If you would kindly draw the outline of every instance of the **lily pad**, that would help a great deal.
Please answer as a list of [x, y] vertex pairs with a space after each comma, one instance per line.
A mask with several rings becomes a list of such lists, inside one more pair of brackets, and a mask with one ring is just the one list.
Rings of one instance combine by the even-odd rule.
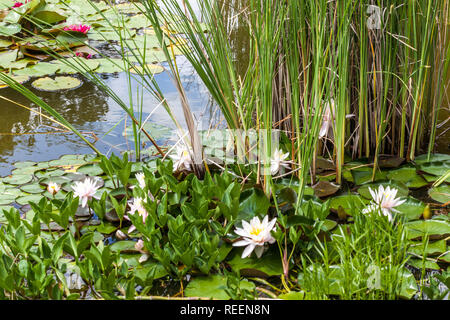
[[361, 196], [354, 194], [351, 194], [347, 195], [343, 195], [331, 198], [330, 203], [330, 208], [337, 212], [340, 206], [344, 209], [345, 213], [349, 215], [353, 215], [356, 211], [360, 211], [365, 205], [368, 201], [361, 197]]
[[417, 172], [415, 167], [404, 167], [395, 170], [389, 171], [387, 175], [387, 178], [391, 180], [398, 181], [403, 183], [409, 188], [419, 188], [424, 186], [428, 184]]
[[253, 254], [249, 257], [243, 259], [241, 258], [242, 250], [236, 248], [231, 254], [231, 258], [227, 263], [231, 266], [233, 270], [239, 270], [241, 275], [246, 276], [253, 276], [265, 278], [282, 274], [283, 272], [283, 268], [281, 262], [280, 255], [278, 250], [272, 248], [263, 253], [262, 258], [258, 258]]
[[156, 64], [146, 64], [144, 68], [141, 67], [143, 66], [136, 65], [130, 68], [130, 72], [134, 74], [146, 74], [150, 73], [153, 74], [157, 74], [161, 73], [165, 70], [164, 67], [161, 66]]
[[430, 236], [437, 236], [442, 237], [450, 234], [450, 223], [447, 221], [432, 219], [430, 220], [424, 220], [412, 221], [404, 224], [408, 231], [408, 238], [411, 239], [419, 238], [427, 234]]
[[450, 202], [450, 185], [444, 184], [443, 185], [429, 189], [428, 192], [429, 196], [434, 200], [441, 203], [446, 203]]
[[124, 64], [122, 59], [111, 59], [103, 58], [101, 59], [95, 59], [95, 61], [99, 62], [99, 66], [94, 71], [97, 73], [111, 73], [120, 72], [124, 71], [124, 67], [123, 69]]
[[[185, 295], [188, 297], [205, 297], [207, 298], [225, 300], [230, 299], [225, 290], [227, 287], [227, 277], [220, 275], [213, 275], [206, 277], [197, 277], [190, 281], [185, 290]], [[255, 283], [245, 280], [240, 280], [240, 286], [242, 289], [253, 290], [255, 287]]]
[[18, 175], [13, 175], [5, 178], [4, 177], [3, 182], [6, 183], [14, 185], [21, 185], [27, 183], [31, 181], [33, 177], [31, 174], [16, 174]]
[[[30, 79], [30, 76], [26, 75], [14, 75], [8, 74], [8, 76], [18, 83], [22, 84], [26, 82]], [[8, 84], [1, 80], [0, 81], [0, 88], [10, 87], [9, 86]]]
[[399, 206], [398, 205], [395, 209], [399, 211], [401, 215], [404, 215], [408, 221], [415, 220], [419, 219], [423, 213], [426, 206], [423, 202], [411, 197], [408, 197], [406, 201]]
[[340, 188], [340, 186], [328, 181], [319, 181], [318, 183], [313, 186], [314, 192], [317, 197], [326, 197], [330, 195], [335, 194]]
[[73, 77], [63, 76], [59, 76], [54, 79], [48, 77], [42, 78], [35, 80], [32, 84], [33, 87], [39, 90], [52, 92], [62, 90], [71, 89], [75, 89], [81, 86], [82, 81], [78, 79]]

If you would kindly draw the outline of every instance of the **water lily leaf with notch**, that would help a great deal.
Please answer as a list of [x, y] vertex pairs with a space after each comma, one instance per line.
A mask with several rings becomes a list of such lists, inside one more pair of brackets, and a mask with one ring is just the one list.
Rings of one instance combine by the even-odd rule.
[[434, 200], [441, 203], [448, 203], [450, 200], [450, 185], [445, 184], [429, 189], [428, 192], [429, 196]]
[[141, 68], [143, 67], [139, 65], [135, 65], [129, 69], [131, 73], [136, 74], [149, 74], [147, 73], [156, 74], [162, 73], [165, 69], [161, 65], [153, 64], [146, 64], [144, 68]]
[[404, 225], [408, 231], [408, 239], [414, 239], [419, 238], [427, 234], [433, 238], [440, 238], [450, 234], [450, 222], [446, 221], [434, 219], [429, 220], [420, 220], [408, 222]]
[[240, 196], [238, 216], [237, 217], [237, 221], [243, 220], [248, 221], [254, 217], [258, 215], [262, 216], [262, 217], [266, 215], [270, 205], [270, 201], [262, 190], [257, 188], [252, 188], [246, 190], [242, 192]]
[[405, 197], [409, 195], [409, 190], [407, 186], [403, 183], [401, 182], [389, 181], [385, 181], [387, 182], [374, 183], [366, 184], [357, 190], [359, 194], [363, 197], [367, 199], [372, 199], [372, 197], [369, 190], [369, 186], [372, 190], [378, 190], [378, 189], [381, 184], [384, 188], [389, 187], [392, 189], [394, 188], [398, 190], [396, 196], [397, 198], [401, 197]]
[[71, 31], [65, 31], [63, 30], [55, 39], [53, 44], [51, 45], [57, 45], [57, 48], [53, 48], [57, 51], [63, 50], [67, 50], [69, 48], [77, 47], [85, 45], [88, 39], [87, 35], [81, 32]]
[[45, 191], [44, 187], [43, 189], [39, 183], [34, 183], [32, 184], [24, 185], [20, 187], [21, 190], [27, 193], [35, 194], [39, 194], [44, 192]]
[[19, 168], [12, 170], [11, 174], [14, 175], [23, 175], [34, 174], [35, 170], [36, 171], [40, 169], [34, 166], [30, 166], [32, 167], [27, 167]]
[[419, 242], [411, 242], [411, 246], [410, 246], [408, 251], [421, 256], [425, 253], [426, 256], [430, 256], [439, 255], [447, 251], [447, 247], [446, 240], [442, 239], [444, 240], [433, 241], [435, 242], [430, 242], [427, 244], [425, 252], [424, 251], [425, 247], [421, 241]]
[[66, 13], [58, 6], [54, 4], [46, 4], [46, 5], [34, 11], [33, 18], [36, 22], [37, 23], [43, 23], [44, 25], [53, 24], [60, 22], [66, 19], [67, 17]]
[[330, 203], [330, 209], [332, 209], [337, 212], [340, 206], [344, 209], [345, 213], [349, 215], [352, 215], [356, 212], [354, 211], [358, 211], [362, 210], [369, 201], [365, 199], [359, 195], [355, 194], [351, 194], [347, 195], [343, 195], [331, 198]]
[[10, 176], [9, 176], [3, 179], [3, 182], [6, 183], [14, 185], [20, 185], [25, 184], [29, 182], [33, 179], [33, 176], [30, 174], [18, 174]]
[[149, 19], [143, 14], [138, 14], [131, 17], [130, 18], [126, 23], [126, 27], [130, 29], [138, 29], [151, 26], [151, 23]]
[[18, 54], [18, 49], [13, 49], [15, 50], [10, 50], [0, 53], [0, 66], [3, 68], [8, 68], [8, 67], [12, 61], [13, 62], [16, 61]]
[[405, 202], [395, 208], [397, 210], [400, 212], [399, 214], [406, 217], [407, 221], [416, 220], [420, 218], [426, 206], [423, 202], [416, 199], [412, 197], [408, 197]]
[[[353, 180], [356, 185], [361, 185], [370, 182], [372, 182], [373, 169], [368, 167], [364, 167], [356, 169], [355, 169], [351, 171], [352, 177], [353, 175]], [[375, 174], [375, 178], [374, 181], [378, 181], [385, 180], [386, 178], [387, 173], [383, 171], [377, 170]]]
[[261, 258], [257, 258], [253, 252], [250, 257], [242, 259], [241, 256], [243, 248], [235, 248], [229, 255], [230, 259], [226, 262], [231, 266], [233, 270], [238, 271], [239, 269], [241, 276], [253, 276], [265, 278], [282, 274], [283, 272], [283, 267], [281, 261], [280, 254], [275, 244], [262, 254]]
[[[440, 161], [438, 162], [434, 162], [421, 164], [419, 167], [420, 170], [428, 174], [439, 176], [445, 175], [450, 168], [450, 162], [448, 161]], [[446, 181], [446, 182], [450, 182], [450, 178], [449, 177]]]
[[[224, 276], [215, 274], [205, 277], [197, 277], [191, 280], [187, 286], [185, 290], [185, 295], [188, 297], [205, 297], [207, 298], [225, 300], [230, 299], [225, 290], [227, 287], [227, 278]], [[252, 290], [255, 288], [255, 284], [247, 280], [240, 280], [240, 287], [243, 289]]]
[[78, 69], [82, 72], [86, 72], [95, 70], [101, 64], [95, 59], [88, 59], [77, 57], [68, 58], [59, 60], [52, 63], [58, 66], [58, 74], [74, 74], [79, 72]]
[[37, 203], [42, 199], [43, 195], [39, 194], [30, 194], [32, 195], [27, 195], [20, 197], [16, 198], [15, 202], [21, 205], [25, 205], [31, 202], [33, 202]]
[[62, 90], [75, 89], [82, 85], [82, 81], [76, 78], [67, 76], [58, 76], [53, 79], [49, 77], [46, 77], [35, 80], [31, 85], [36, 89], [43, 91], [53, 92]]
[[17, 195], [12, 194], [5, 192], [0, 194], [0, 205], [2, 206], [10, 204], [14, 202], [17, 197]]
[[22, 162], [18, 162], [14, 163], [14, 166], [17, 168], [24, 168], [31, 167], [36, 165], [36, 162], [32, 161], [20, 161]]
[[7, 36], [5, 37], [11, 36], [20, 32], [22, 28], [23, 27], [19, 24], [17, 23], [13, 23], [11, 24], [3, 21], [1, 22], [0, 23], [0, 36]]
[[124, 63], [122, 59], [100, 58], [102, 59], [95, 59], [95, 61], [99, 62], [99, 66], [94, 71], [97, 73], [111, 73], [120, 72], [124, 71]]
[[49, 168], [49, 169], [37, 171], [35, 172], [35, 176], [40, 179], [43, 178], [56, 177], [61, 176], [66, 173], [65, 172], [65, 171], [58, 169], [53, 168]]
[[425, 154], [415, 157], [414, 162], [419, 165], [430, 162], [443, 161], [450, 161], [450, 155], [448, 154], [441, 154], [437, 153], [435, 154], [431, 154], [430, 159], [431, 160], [427, 160], [427, 154]]
[[408, 260], [408, 265], [409, 265], [416, 268], [422, 270], [424, 266], [426, 268], [424, 269], [439, 270], [441, 269], [437, 263], [433, 261], [427, 260], [426, 259], [424, 264], [422, 259], [419, 259], [413, 258]]
[[133, 50], [133, 52], [130, 52], [126, 54], [130, 62], [134, 62], [143, 63], [145, 57], [145, 62], [148, 63], [158, 63], [167, 61], [167, 59], [163, 51], [162, 50], [154, 49], [149, 49], [145, 50]]
[[27, 15], [39, 8], [43, 2], [41, 4], [41, 0], [33, 0], [23, 4], [23, 5], [17, 8], [14, 8], [14, 10], [10, 10], [9, 12], [3, 20], [4, 22], [11, 23], [13, 24], [18, 23]]
[[17, 70], [13, 72], [16, 75], [21, 75], [33, 77], [41, 77], [55, 74], [56, 72], [59, 68], [59, 66], [55, 64], [47, 62], [41, 62], [23, 69]]
[[319, 181], [319, 182], [315, 184], [312, 188], [314, 189], [314, 192], [317, 197], [326, 197], [330, 195], [334, 194], [340, 189], [340, 185], [338, 185], [328, 181]]
[[77, 169], [77, 172], [83, 173], [90, 176], [98, 176], [103, 174], [104, 173], [103, 171], [98, 164], [87, 164], [82, 166]]
[[[8, 74], [8, 76], [17, 82], [21, 84], [22, 84], [30, 80], [30, 76], [24, 75], [14, 75]], [[10, 86], [4, 82], [0, 80], [0, 88], [5, 88]]]
[[417, 172], [415, 167], [403, 167], [398, 169], [389, 171], [387, 174], [387, 178], [391, 180], [398, 181], [404, 183], [407, 187], [412, 188], [419, 188], [424, 186], [428, 184]]

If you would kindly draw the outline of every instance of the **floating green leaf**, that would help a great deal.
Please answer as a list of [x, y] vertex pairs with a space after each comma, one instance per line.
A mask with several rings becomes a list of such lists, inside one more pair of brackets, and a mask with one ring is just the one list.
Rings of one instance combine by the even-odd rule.
[[55, 91], [71, 89], [75, 89], [81, 86], [82, 81], [76, 78], [67, 76], [58, 76], [53, 79], [49, 77], [46, 77], [35, 80], [32, 84], [33, 87], [39, 90], [52, 92]]
[[[207, 298], [225, 300], [230, 299], [225, 290], [227, 287], [227, 277], [220, 275], [212, 275], [207, 277], [198, 277], [191, 280], [187, 286], [185, 290], [185, 295], [188, 297], [205, 297]], [[240, 286], [242, 289], [253, 290], [255, 287], [254, 283], [246, 280], [240, 280]]]

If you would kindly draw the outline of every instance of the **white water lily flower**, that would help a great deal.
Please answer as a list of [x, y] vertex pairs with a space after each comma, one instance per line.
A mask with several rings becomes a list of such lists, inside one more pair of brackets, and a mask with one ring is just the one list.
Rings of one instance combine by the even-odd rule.
[[404, 203], [407, 200], [401, 200], [396, 197], [398, 190], [394, 188], [391, 189], [389, 186], [385, 189], [381, 184], [377, 190], [372, 190], [369, 186], [369, 191], [373, 199], [374, 204], [370, 205], [366, 208], [366, 212], [373, 211], [377, 206], [377, 209], [381, 210], [381, 213], [389, 218], [390, 222], [392, 219], [392, 212], [398, 212], [394, 207], [398, 206]]
[[[139, 197], [137, 197], [127, 202], [130, 208], [129, 212], [127, 213], [133, 215], [137, 212], [143, 219], [144, 224], [145, 223], [148, 213], [145, 208], [142, 202], [146, 202], [146, 200]], [[133, 232], [136, 228], [133, 224], [129, 229], [128, 232], [129, 233]], [[128, 220], [130, 220], [128, 216], [123, 216]]]
[[272, 237], [271, 232], [274, 228], [276, 222], [276, 218], [275, 218], [269, 222], [268, 220], [268, 216], [265, 216], [262, 223], [258, 217], [251, 218], [250, 223], [242, 221], [243, 228], [236, 228], [235, 233], [243, 237], [243, 240], [238, 241], [232, 244], [235, 246], [248, 246], [243, 250], [242, 258], [248, 258], [254, 249], [258, 258], [260, 258], [264, 250], [264, 246], [266, 242], [271, 244], [275, 242], [275, 239]]
[[140, 188], [144, 189], [146, 187], [145, 176], [143, 172], [140, 172], [135, 175], [135, 176], [138, 181]]
[[83, 182], [77, 181], [79, 182], [75, 182], [75, 185], [71, 187], [74, 191], [74, 196], [80, 198], [83, 209], [84, 208], [89, 200], [92, 199], [92, 198], [99, 187], [97, 183], [94, 179], [86, 178]]
[[271, 158], [271, 168], [270, 166], [271, 174], [273, 175], [277, 174], [280, 169], [281, 166], [288, 168], [288, 166], [285, 160], [289, 155], [289, 153], [285, 153], [284, 155], [280, 149], [276, 149], [274, 152], [273, 156]]
[[192, 160], [191, 153], [191, 149], [187, 147], [183, 147], [179, 145], [177, 145], [176, 150], [176, 154], [174, 155], [170, 155], [174, 162], [173, 167], [173, 171], [184, 170], [191, 171]]
[[54, 182], [50, 182], [47, 187], [47, 191], [53, 195], [57, 193], [60, 189], [60, 185], [58, 185], [58, 184]]

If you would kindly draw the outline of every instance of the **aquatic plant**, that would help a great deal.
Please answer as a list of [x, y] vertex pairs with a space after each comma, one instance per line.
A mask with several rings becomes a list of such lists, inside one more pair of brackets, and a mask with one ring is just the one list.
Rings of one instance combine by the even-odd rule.
[[95, 194], [95, 193], [99, 187], [97, 182], [94, 179], [86, 178], [83, 182], [79, 181], [75, 183], [72, 187], [74, 191], [74, 196], [80, 198], [82, 207], [86, 207], [88, 201], [92, 199]]
[[258, 258], [260, 258], [264, 251], [266, 242], [272, 245], [276, 240], [272, 237], [271, 232], [275, 229], [276, 218], [272, 219], [269, 223], [268, 216], [265, 216], [261, 223], [258, 217], [253, 218], [248, 222], [242, 219], [242, 228], [236, 228], [234, 232], [244, 238], [241, 240], [233, 243], [233, 246], [246, 246], [242, 254], [242, 259], [250, 256], [254, 249]]

